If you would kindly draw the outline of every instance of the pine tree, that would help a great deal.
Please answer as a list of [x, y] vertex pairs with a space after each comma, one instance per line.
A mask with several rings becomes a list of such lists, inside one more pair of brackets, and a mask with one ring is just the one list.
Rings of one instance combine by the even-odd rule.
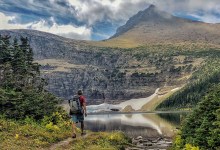
[[216, 150], [220, 148], [220, 140], [219, 142], [220, 136], [220, 89], [220, 85], [216, 86], [214, 86], [212, 90], [209, 91], [209, 92], [198, 105], [194, 111], [190, 114], [183, 124], [182, 131], [181, 135], [183, 140], [183, 144], [182, 146], [188, 143], [194, 145], [194, 146], [198, 146], [203, 149], [211, 149]]
[[[57, 111], [57, 107], [58, 99], [50, 93], [46, 92], [44, 88], [46, 84], [44, 79], [41, 78], [40, 73], [39, 64], [33, 62], [33, 52], [28, 42], [28, 39], [21, 37], [19, 41], [15, 38], [13, 43], [10, 43], [9, 35], [4, 37], [0, 36], [0, 114], [4, 114], [8, 118], [20, 119], [25, 118], [27, 115], [36, 119], [42, 119], [45, 115], [49, 115], [56, 111]], [[20, 45], [17, 43], [21, 43]]]

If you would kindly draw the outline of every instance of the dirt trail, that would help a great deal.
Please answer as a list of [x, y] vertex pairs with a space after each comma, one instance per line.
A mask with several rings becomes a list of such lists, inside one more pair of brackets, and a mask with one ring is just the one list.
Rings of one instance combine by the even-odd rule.
[[53, 150], [54, 150], [61, 147], [62, 146], [70, 145], [68, 144], [73, 141], [75, 140], [73, 138], [69, 138], [67, 139], [66, 139], [57, 143], [54, 144], [48, 149]]
[[49, 150], [55, 150], [64, 146], [70, 145], [69, 144], [73, 141], [77, 139], [84, 138], [85, 138], [90, 135], [89, 134], [88, 132], [86, 135], [82, 136], [77, 134], [77, 138], [74, 139], [70, 137], [64, 140], [54, 144], [50, 146]]

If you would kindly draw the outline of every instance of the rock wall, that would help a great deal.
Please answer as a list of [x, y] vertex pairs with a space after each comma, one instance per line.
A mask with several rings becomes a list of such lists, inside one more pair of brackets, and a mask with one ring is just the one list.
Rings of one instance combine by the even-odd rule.
[[[88, 45], [86, 42], [63, 38], [52, 34], [31, 30], [1, 30], [0, 34], [5, 35], [10, 35], [13, 37], [28, 37], [30, 44], [33, 49], [35, 61], [41, 65], [42, 76], [48, 81], [47, 90], [64, 99], [70, 99], [78, 89], [82, 89], [90, 104], [99, 104], [105, 102], [116, 104], [124, 100], [135, 98], [139, 98], [146, 97], [154, 93], [155, 89], [168, 84], [177, 85], [184, 83], [187, 79], [178, 80], [184, 76], [192, 72], [194, 58], [190, 58], [190, 63], [186, 62], [185, 63], [176, 58], [178, 54], [172, 54], [170, 51], [164, 52], [159, 49], [158, 51], [150, 52], [150, 48], [123, 49], [119, 48], [96, 47]], [[182, 56], [185, 60], [188, 56]]]

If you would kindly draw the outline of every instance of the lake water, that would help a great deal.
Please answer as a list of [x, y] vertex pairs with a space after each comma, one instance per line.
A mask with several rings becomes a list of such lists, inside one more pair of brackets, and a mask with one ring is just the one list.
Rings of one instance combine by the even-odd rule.
[[187, 113], [181, 113], [177, 112], [175, 113], [128, 113], [122, 114], [124, 113], [115, 114], [117, 113], [103, 114], [94, 114], [88, 115], [85, 119], [85, 127], [87, 130], [96, 131], [94, 132], [101, 131], [113, 131], [117, 130], [125, 132], [128, 136], [133, 137], [142, 136], [147, 138], [156, 137], [173, 137], [175, 133], [177, 127], [179, 127], [182, 119], [185, 115]]

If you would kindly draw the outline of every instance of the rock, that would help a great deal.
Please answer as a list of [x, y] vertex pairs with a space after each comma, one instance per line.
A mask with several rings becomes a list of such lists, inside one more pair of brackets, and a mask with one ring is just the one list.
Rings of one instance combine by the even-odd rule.
[[133, 138], [132, 140], [132, 144], [137, 145], [139, 142], [140, 141]]
[[143, 143], [146, 142], [152, 142], [148, 139], [143, 139], [142, 141]]
[[137, 137], [132, 139], [132, 144], [133, 144], [136, 146], [128, 147], [127, 150], [165, 150], [169, 148], [172, 144], [172, 140], [171, 139], [161, 138], [163, 137], [156, 138], [152, 138], [148, 139], [141, 137], [143, 136], [139, 136]]
[[139, 143], [138, 142], [137, 147], [143, 147], [145, 145], [141, 143]]
[[172, 142], [166, 142], [166, 144], [171, 145], [172, 145]]
[[167, 143], [165, 141], [161, 140], [156, 143], [159, 145], [161, 145]]
[[139, 136], [135, 139], [138, 140], [143, 139], [143, 137], [141, 136]]
[[147, 143], [143, 143], [144, 146], [152, 146], [153, 144], [149, 142]]
[[145, 150], [140, 148], [134, 147], [130, 147], [132, 148], [127, 148], [124, 150]]
[[131, 107], [133, 106], [129, 105], [125, 107], [122, 111], [123, 112], [134, 112], [135, 110]]
[[157, 139], [152, 141], [152, 143], [156, 143], [161, 140], [163, 139], [160, 137], [158, 138]]

